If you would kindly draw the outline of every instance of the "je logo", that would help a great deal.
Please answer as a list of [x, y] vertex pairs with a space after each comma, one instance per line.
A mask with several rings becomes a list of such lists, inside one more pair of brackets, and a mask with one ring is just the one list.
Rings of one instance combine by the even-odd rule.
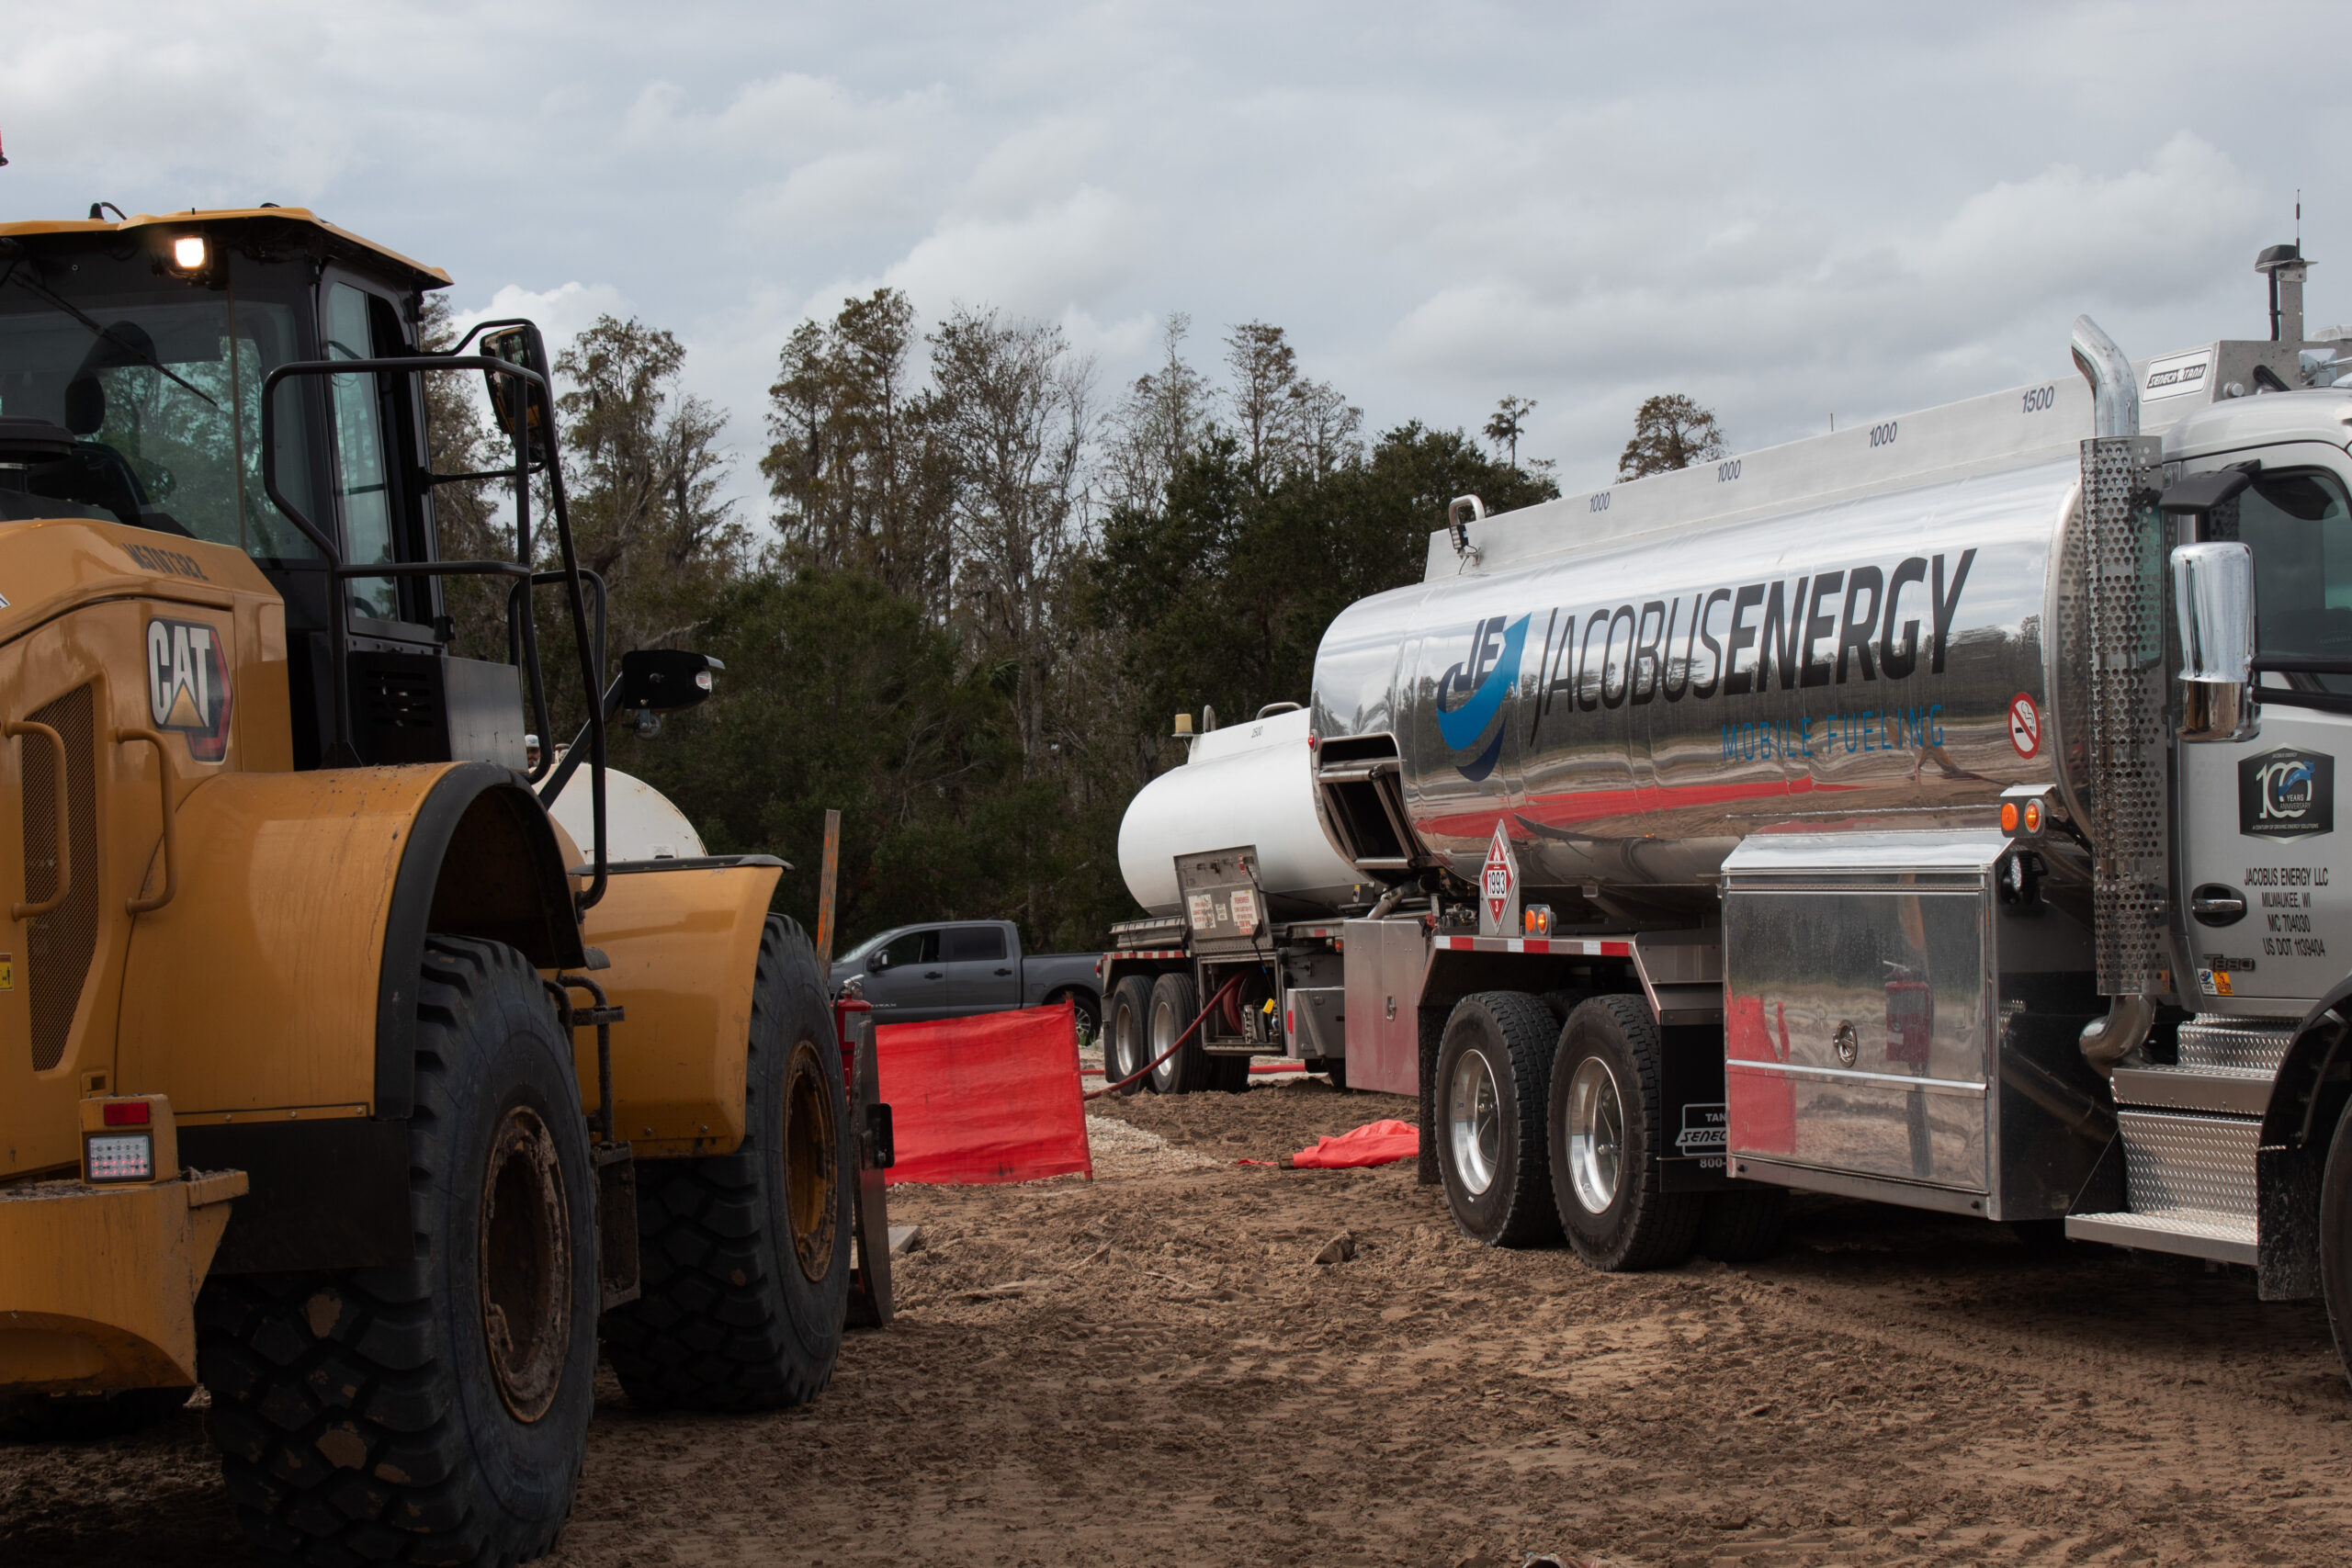
[[[1456, 767], [1468, 780], [1482, 781], [1491, 773], [1499, 755], [1505, 727], [1497, 721], [1504, 701], [1515, 684], [1530, 617], [1523, 615], [1510, 624], [1499, 615], [1480, 621], [1472, 633], [1468, 658], [1448, 669], [1440, 681], [1436, 695], [1437, 721], [1445, 745], [1455, 753], [1476, 752], [1467, 761], [1456, 757]], [[1491, 725], [1493, 737], [1479, 745]]]
[[2238, 766], [2241, 833], [2275, 839], [2325, 834], [2333, 829], [2333, 758], [2324, 754], [2283, 748], [2242, 761]]
[[152, 618], [146, 629], [146, 662], [150, 716], [158, 729], [186, 734], [190, 756], [198, 761], [220, 761], [225, 756], [231, 708], [231, 685], [215, 628], [200, 623]]

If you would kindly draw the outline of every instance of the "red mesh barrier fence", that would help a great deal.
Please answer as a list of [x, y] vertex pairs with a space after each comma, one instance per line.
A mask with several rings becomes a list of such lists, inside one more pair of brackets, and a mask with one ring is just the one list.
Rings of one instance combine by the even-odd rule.
[[1065, 1005], [933, 1021], [885, 1025], [876, 1030], [880, 1097], [891, 1104], [896, 1156], [888, 1179], [892, 1183], [978, 1184], [1024, 1180], [1072, 1172], [1091, 1174], [1072, 1008]]

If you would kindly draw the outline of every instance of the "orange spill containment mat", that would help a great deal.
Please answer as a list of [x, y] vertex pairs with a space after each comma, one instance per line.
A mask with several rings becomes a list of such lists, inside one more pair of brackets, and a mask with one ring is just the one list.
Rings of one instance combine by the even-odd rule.
[[1091, 1175], [1072, 1008], [1065, 1005], [949, 1020], [886, 1025], [876, 1030], [879, 1089], [891, 1107], [896, 1156], [888, 1179], [894, 1183], [979, 1184], [1025, 1180], [1073, 1172]]
[[1291, 1168], [1346, 1168], [1383, 1165], [1419, 1156], [1419, 1130], [1412, 1124], [1397, 1120], [1383, 1120], [1358, 1127], [1342, 1135], [1321, 1137], [1316, 1145], [1283, 1158], [1283, 1164]]

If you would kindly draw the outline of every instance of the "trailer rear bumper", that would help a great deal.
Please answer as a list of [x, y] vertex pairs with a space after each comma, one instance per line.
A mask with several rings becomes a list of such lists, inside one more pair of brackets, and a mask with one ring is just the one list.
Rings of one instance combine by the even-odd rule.
[[95, 1187], [72, 1179], [0, 1190], [0, 1386], [62, 1393], [192, 1385], [196, 1381], [194, 1303], [237, 1197], [247, 1189], [243, 1172], [228, 1170], [135, 1186]]

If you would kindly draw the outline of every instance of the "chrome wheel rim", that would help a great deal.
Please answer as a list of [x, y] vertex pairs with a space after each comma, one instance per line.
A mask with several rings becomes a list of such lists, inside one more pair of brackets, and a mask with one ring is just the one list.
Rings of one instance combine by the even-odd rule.
[[1164, 1090], [1173, 1082], [1176, 1071], [1176, 1060], [1172, 1055], [1163, 1062], [1159, 1060], [1175, 1043], [1186, 1021], [1180, 1021], [1175, 1016], [1176, 1010], [1164, 998], [1156, 998], [1151, 1011], [1148, 1049], [1143, 1060], [1157, 1063], [1152, 1068], [1149, 1080], [1155, 1088]]
[[1456, 1174], [1466, 1192], [1473, 1196], [1484, 1194], [1493, 1184], [1499, 1161], [1501, 1136], [1499, 1097], [1491, 1067], [1482, 1051], [1466, 1051], [1457, 1059], [1448, 1088], [1448, 1115], [1449, 1142]]
[[1106, 1081], [1114, 1084], [1135, 1073], [1146, 1058], [1139, 1056], [1136, 1035], [1140, 1021], [1131, 1008], [1122, 1007], [1114, 1010], [1111, 1029], [1106, 1032], [1104, 1045]]
[[1616, 1197], [1624, 1161], [1624, 1116], [1619, 1089], [1606, 1063], [1598, 1056], [1588, 1056], [1577, 1064], [1568, 1088], [1566, 1154], [1572, 1189], [1580, 1206], [1591, 1214], [1604, 1213]]

